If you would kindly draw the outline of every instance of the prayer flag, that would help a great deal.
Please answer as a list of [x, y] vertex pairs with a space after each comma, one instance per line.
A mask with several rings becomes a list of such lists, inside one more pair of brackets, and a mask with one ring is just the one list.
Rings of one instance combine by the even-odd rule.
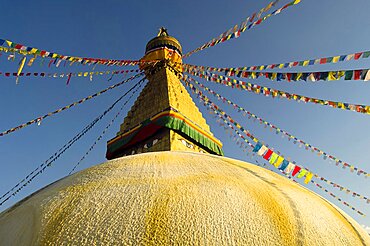
[[262, 146], [258, 152], [256, 153], [260, 156], [262, 156], [268, 149], [266, 146], [262, 145]]
[[289, 161], [287, 160], [283, 160], [282, 165], [278, 168], [283, 171], [284, 171], [289, 164]]
[[269, 160], [269, 159], [271, 156], [273, 152], [272, 150], [268, 149], [268, 150], [263, 157], [265, 160]]
[[295, 165], [294, 164], [290, 162], [286, 168], [285, 168], [284, 172], [288, 174], [290, 174], [293, 170], [295, 167]]
[[303, 169], [302, 168], [297, 176], [297, 178], [301, 178], [305, 176], [307, 172], [307, 170]]
[[281, 156], [279, 156], [277, 160], [274, 165], [274, 166], [278, 168], [284, 160], [285, 159]]
[[296, 165], [292, 173], [292, 176], [295, 176], [301, 169], [301, 167], [297, 166]]
[[278, 154], [274, 153], [271, 155], [270, 161], [269, 159], [269, 163], [273, 165], [276, 161], [279, 156]]

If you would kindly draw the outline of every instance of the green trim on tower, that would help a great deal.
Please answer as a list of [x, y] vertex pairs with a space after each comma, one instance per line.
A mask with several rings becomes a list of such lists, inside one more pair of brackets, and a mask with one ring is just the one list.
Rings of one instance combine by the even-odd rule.
[[107, 159], [115, 158], [120, 151], [121, 150], [140, 142], [144, 140], [153, 135], [161, 129], [163, 128], [167, 128], [172, 130], [183, 135], [198, 144], [203, 148], [207, 150], [212, 153], [222, 156], [224, 155], [222, 148], [216, 143], [211, 139], [200, 132], [188, 124], [183, 120], [179, 118], [168, 115], [164, 115], [153, 120], [148, 119], [143, 122], [138, 129], [123, 137], [117, 136], [117, 138], [109, 142], [106, 155]]

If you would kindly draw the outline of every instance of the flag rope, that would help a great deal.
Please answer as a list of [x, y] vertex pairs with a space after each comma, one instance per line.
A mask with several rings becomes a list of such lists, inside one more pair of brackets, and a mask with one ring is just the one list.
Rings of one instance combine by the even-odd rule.
[[[242, 33], [260, 24], [269, 18], [273, 16], [275, 16], [279, 14], [284, 10], [291, 6], [298, 4], [302, 0], [295, 0], [274, 11], [272, 13], [260, 18], [253, 22], [253, 19], [254, 15], [253, 15], [249, 17], [244, 21], [242, 23], [239, 28], [237, 24], [232, 28], [230, 29], [226, 32], [222, 34], [217, 38], [215, 38], [199, 47], [183, 55], [183, 59], [184, 58], [188, 57], [197, 52], [224, 42], [231, 39], [239, 37], [241, 33]], [[260, 14], [267, 11], [279, 1], [275, 1], [270, 3], [266, 7], [260, 10]], [[251, 20], [252, 23], [248, 25], [248, 22]]]
[[107, 88], [99, 92], [84, 98], [80, 100], [63, 107], [52, 112], [46, 114], [42, 116], [36, 118], [20, 125], [9, 129], [2, 132], [0, 132], [0, 137], [16, 131], [24, 128], [28, 126], [36, 123], [40, 124], [42, 120], [50, 116], [54, 115], [72, 107], [80, 104], [84, 102], [100, 95], [127, 82], [139, 77], [143, 75], [143, 73], [139, 73], [114, 85], [110, 86]]
[[[342, 169], [350, 170], [348, 171], [352, 172], [357, 171], [357, 175], [364, 175], [365, 178], [370, 177], [370, 173], [360, 168], [353, 165], [349, 164], [334, 156], [329, 154], [318, 148], [296, 137], [284, 130], [252, 113], [223, 96], [194, 79], [190, 77], [188, 77], [189, 80], [196, 84], [205, 91], [214, 96], [223, 103], [227, 103], [231, 105], [240, 112], [243, 112], [244, 116], [248, 115], [248, 118], [253, 118], [257, 120], [262, 124], [262, 123], [266, 126], [270, 127], [271, 130], [275, 130], [277, 134], [279, 133], [287, 136], [289, 141], [292, 140], [294, 144], [298, 143], [303, 146], [305, 146], [305, 149], [317, 152], [319, 156], [323, 155], [323, 159], [329, 159], [336, 162], [336, 166], [342, 165]], [[349, 169], [345, 168], [349, 167]]]
[[[307, 82], [328, 81], [336, 81], [342, 78], [345, 80], [353, 80], [370, 81], [370, 69], [341, 70], [321, 71], [297, 72], [277, 72], [249, 71], [235, 70], [232, 68], [223, 70], [226, 76], [235, 76], [241, 78], [253, 79], [257, 79], [263, 77], [272, 81], [281, 81], [294, 82], [303, 81]], [[185, 70], [190, 71], [199, 72], [203, 74], [214, 71], [219, 72], [223, 72], [220, 70], [214, 70], [186, 64], [184, 64]]]
[[[259, 149], [248, 142], [247, 143], [250, 147], [255, 149], [257, 153], [264, 146], [267, 148], [258, 155], [262, 156], [277, 168], [279, 168], [287, 173], [293, 172], [293, 176], [295, 175], [294, 173], [296, 169], [299, 177], [300, 173], [302, 176], [300, 177], [306, 177], [305, 182], [306, 184], [311, 181], [312, 177], [314, 177], [322, 181], [324, 181], [328, 184], [333, 186], [334, 188], [338, 188], [342, 191], [347, 193], [351, 193], [353, 197], [365, 200], [369, 205], [370, 199], [356, 192], [354, 192], [349, 189], [344, 187], [316, 174], [311, 172], [306, 168], [301, 168], [294, 162], [287, 161], [283, 156], [281, 156], [279, 151], [273, 151], [269, 148], [263, 144], [254, 136], [250, 132], [250, 131], [244, 128], [227, 114], [218, 106], [214, 103], [198, 89], [189, 80], [185, 78], [183, 81], [188, 88], [193, 92], [196, 93], [197, 97], [202, 100], [205, 105], [209, 105], [213, 109], [213, 113], [219, 114], [228, 119], [230, 123], [242, 131], [249, 138], [259, 145], [261, 145]], [[285, 171], [289, 169], [291, 171]], [[297, 166], [299, 168], [297, 171]]]
[[229, 77], [211, 73], [208, 75], [205, 73], [200, 73], [192, 71], [184, 70], [189, 74], [217, 83], [234, 88], [235, 87], [240, 90], [244, 90], [250, 92], [263, 95], [267, 97], [271, 95], [272, 98], [284, 98], [289, 100], [291, 99], [295, 101], [301, 101], [305, 103], [310, 103], [319, 104], [324, 106], [328, 106], [339, 109], [352, 111], [365, 114], [370, 114], [370, 106], [368, 105], [353, 104], [344, 102], [333, 101], [314, 98], [287, 92], [247, 82], [230, 78]]
[[94, 148], [96, 145], [103, 137], [107, 131], [115, 121], [117, 118], [122, 112], [124, 108], [127, 104], [142, 86], [145, 79], [146, 78], [144, 78], [139, 81], [139, 85], [126, 101], [123, 104], [119, 110], [114, 117], [105, 128], [99, 136], [90, 147], [88, 150], [75, 165], [69, 173], [70, 176], [81, 163], [89, 154]]
[[30, 183], [35, 178], [43, 172], [46, 168], [51, 166], [58, 158], [76, 142], [90, 130], [91, 130], [94, 125], [98, 122], [118, 104], [123, 98], [137, 87], [140, 83], [136, 83], [135, 85], [128, 90], [125, 94], [120, 97], [107, 109], [90, 123], [80, 132], [76, 135], [51, 156], [47, 160], [37, 167], [23, 179], [20, 181], [8, 191], [0, 197], [0, 206], [2, 205], [13, 196], [14, 196]]
[[[331, 192], [324, 188], [313, 180], [310, 180], [310, 182], [314, 184], [314, 185], [324, 191], [337, 200], [343, 204], [359, 214], [364, 217], [367, 215], [363, 213], [363, 212], [354, 207], [350, 204], [349, 203], [344, 201], [343, 199]], [[224, 123], [228, 125], [228, 127], [232, 129], [241, 140], [245, 142], [251, 147], [251, 145], [249, 141], [242, 135], [241, 135], [239, 131], [232, 126], [231, 123], [224, 118], [223, 118], [221, 114], [216, 113], [224, 122]], [[290, 179], [297, 183], [299, 183], [292, 178], [294, 177], [290, 175], [291, 174], [285, 172], [285, 171], [278, 168], [278, 170]], [[273, 166], [277, 168], [274, 164]]]

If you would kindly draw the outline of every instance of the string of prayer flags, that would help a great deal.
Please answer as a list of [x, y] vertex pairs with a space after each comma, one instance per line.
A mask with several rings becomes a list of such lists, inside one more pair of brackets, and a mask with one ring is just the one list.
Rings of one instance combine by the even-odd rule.
[[339, 163], [342, 167], [341, 170], [349, 170], [351, 173], [356, 171], [357, 175], [363, 175], [366, 177], [370, 177], [370, 173], [369, 173], [362, 169], [353, 165], [349, 164], [334, 156], [300, 139], [284, 130], [252, 113], [223, 96], [194, 79], [185, 75], [184, 76], [189, 80], [197, 84], [201, 88], [217, 98], [219, 100], [224, 103], [228, 103], [230, 105], [239, 112], [243, 112], [244, 116], [248, 115], [248, 119], [253, 118], [257, 120], [262, 124], [266, 126], [270, 127], [270, 129], [275, 130], [276, 134], [282, 134], [282, 136], [287, 136], [288, 141], [293, 140], [293, 144], [299, 144], [299, 146], [304, 146], [306, 151], [315, 152], [322, 156], [324, 160], [328, 159], [334, 161], [339, 168]]
[[29, 126], [29, 125], [37, 123], [46, 118], [53, 115], [61, 112], [72, 107], [80, 104], [84, 102], [100, 95], [106, 92], [123, 84], [139, 77], [143, 75], [143, 73], [139, 73], [114, 85], [110, 86], [107, 88], [99, 92], [84, 98], [80, 100], [63, 107], [54, 111], [44, 115], [36, 118], [20, 125], [9, 129], [2, 132], [0, 132], [0, 137]]
[[[354, 197], [365, 200], [369, 205], [370, 201], [370, 197], [367, 197], [351, 190], [336, 183], [318, 175], [319, 174], [313, 174], [313, 175], [316, 179], [326, 183], [329, 185], [334, 186], [332, 187], [337, 188], [341, 191], [347, 193], [345, 194], [350, 194]], [[305, 167], [305, 169], [309, 171], [309, 169]]]
[[[306, 175], [304, 182], [306, 185], [310, 182], [315, 185], [315, 187], [322, 189], [324, 191], [337, 200], [341, 203], [350, 208], [362, 216], [366, 216], [364, 213], [350, 205], [350, 204], [344, 201], [339, 197], [334, 194], [334, 193], [330, 192], [326, 189], [321, 186], [314, 181], [312, 179], [313, 174], [309, 172]], [[284, 170], [283, 171], [281, 167], [277, 169], [286, 177], [296, 183], [298, 183], [290, 174], [295, 167], [295, 165], [290, 162], [289, 163], [288, 167]], [[236, 136], [240, 137], [244, 141], [248, 142], [237, 130], [224, 119], [222, 120], [231, 128], [236, 132]], [[260, 148], [263, 146], [262, 145], [259, 141], [254, 148], [253, 152], [256, 152], [256, 149]], [[263, 164], [263, 167], [269, 170], [269, 168], [265, 165], [267, 164]], [[257, 159], [255, 163], [259, 163]], [[368, 203], [370, 203], [370, 199], [368, 199]], [[262, 165], [258, 164], [256, 165], [260, 166]], [[221, 118], [223, 117], [219, 115]]]
[[[352, 191], [340, 185], [326, 179], [318, 175], [311, 172], [306, 168], [303, 168], [285, 159], [266, 146], [261, 143], [262, 142], [257, 142], [253, 149], [253, 152], [267, 160], [270, 164], [274, 166], [285, 174], [290, 175], [293, 177], [295, 176], [298, 178], [305, 178], [303, 183], [307, 184], [312, 181], [313, 177], [317, 178], [321, 180], [326, 180], [328, 184], [332, 184], [334, 188], [340, 188], [341, 191], [345, 191], [347, 193], [352, 193], [353, 197], [357, 197], [366, 200], [364, 201], [369, 201], [369, 198]], [[231, 122], [235, 121], [229, 116], [227, 114], [224, 118], [228, 118], [230, 123], [227, 123], [230, 128], [234, 129], [232, 125], [236, 126], [240, 129], [237, 124]], [[215, 108], [210, 104], [210, 108], [213, 109], [215, 114], [222, 116], [223, 113], [219, 109]], [[255, 138], [252, 135], [252, 137], [255, 142]], [[208, 100], [207, 103], [210, 103]]]
[[[227, 118], [230, 123], [239, 129], [249, 138], [257, 144], [253, 149], [258, 155], [263, 157], [265, 160], [269, 161], [271, 157], [275, 154], [273, 158], [275, 160], [270, 164], [275, 165], [275, 162], [278, 168], [284, 163], [285, 168], [284, 169], [288, 166], [289, 162], [286, 164], [284, 157], [274, 151], [263, 144], [254, 136], [249, 131], [244, 128], [227, 114], [218, 106], [215, 104], [199, 90], [194, 86], [190, 87], [190, 82], [185, 79], [186, 86], [196, 93], [200, 99], [205, 103], [203, 104], [208, 104], [213, 109], [215, 114], [219, 115], [226, 119]], [[295, 176], [295, 174], [299, 172], [302, 168], [296, 165], [296, 167], [291, 175]], [[299, 176], [301, 178], [306, 176], [307, 173], [310, 173], [306, 170]]]
[[54, 78], [75, 77], [88, 77], [92, 78], [92, 76], [99, 76], [113, 74], [121, 74], [136, 73], [140, 72], [140, 69], [123, 70], [119, 70], [97, 71], [87, 71], [71, 73], [70, 72], [64, 73], [57, 73], [35, 72], [26, 72], [28, 73], [20, 72], [23, 70], [19, 69], [18, 68], [18, 72], [14, 73], [8, 72], [0, 72], [0, 76], [9, 77], [41, 77]]
[[[74, 56], [69, 56], [63, 55], [53, 52], [46, 51], [16, 43], [9, 40], [4, 39], [0, 39], [0, 46], [2, 46], [0, 50], [6, 52], [18, 53], [24, 55], [33, 55], [35, 59], [38, 56], [44, 58], [48, 58], [52, 59], [49, 64], [53, 63], [56, 64], [58, 60], [62, 60], [70, 62], [72, 64], [76, 62], [83, 64], [95, 64], [111, 66], [115, 65], [116, 66], [120, 66], [137, 65], [142, 61], [136, 60], [115, 60], [111, 59], [89, 58], [85, 58]], [[4, 43], [9, 47], [3, 47]], [[31, 63], [32, 66], [33, 59]]]
[[122, 112], [124, 108], [127, 104], [141, 87], [143, 84], [144, 79], [143, 79], [138, 83], [140, 84], [133, 92], [129, 97], [124, 103], [111, 121], [107, 125], [99, 136], [90, 147], [88, 150], [75, 165], [69, 173], [70, 176], [74, 171], [89, 154], [94, 148], [98, 142], [102, 139], [105, 134], [109, 129], [118, 117]]
[[[314, 174], [305, 169], [303, 169], [290, 162], [289, 161], [289, 165], [284, 169], [282, 166], [277, 169], [284, 174], [283, 175], [297, 183], [298, 182], [292, 178], [298, 173], [297, 178], [301, 178], [305, 177], [304, 182], [305, 184], [312, 183], [317, 187], [323, 190], [342, 203], [346, 206], [350, 208], [354, 211], [363, 216], [366, 216], [361, 211], [355, 208], [348, 203], [344, 201], [333, 193], [324, 188], [312, 180]], [[269, 149], [261, 143], [257, 142], [255, 146], [251, 145], [248, 140], [245, 139], [229, 122], [225, 118], [209, 105], [207, 103], [207, 109], [214, 110], [214, 113], [220, 117], [224, 122], [228, 126], [235, 131], [236, 135], [240, 137], [244, 141], [252, 148], [254, 153], [256, 153], [260, 156], [265, 156]], [[271, 165], [271, 158], [274, 158], [272, 153], [269, 161]], [[287, 162], [282, 156], [281, 158], [283, 159], [282, 163]], [[292, 170], [296, 170], [294, 174], [295, 175], [291, 174]], [[200, 97], [199, 93], [197, 96]], [[277, 167], [276, 163], [274, 166]]]
[[209, 105], [209, 108], [213, 110], [213, 114], [214, 113], [229, 121], [231, 125], [235, 126], [243, 132], [248, 137], [256, 143], [255, 147], [251, 146], [254, 152], [256, 153], [271, 164], [280, 170], [288, 174], [290, 174], [294, 177], [301, 178], [305, 177], [304, 182], [307, 185], [311, 180], [314, 177], [320, 180], [324, 180], [335, 188], [340, 188], [341, 191], [345, 191], [348, 193], [352, 193], [353, 196], [367, 201], [369, 198], [352, 191], [340, 185], [326, 179], [322, 177], [317, 174], [314, 174], [307, 169], [287, 160], [277, 152], [277, 153], [261, 142], [247, 130], [234, 120], [231, 116], [227, 114], [218, 106], [211, 101], [207, 96], [203, 95], [201, 91], [194, 86], [189, 86], [192, 84], [186, 79], [185, 83], [190, 89], [196, 93], [198, 97], [203, 101], [205, 105]]
[[255, 93], [256, 94], [260, 94], [266, 96], [270, 96], [273, 98], [284, 98], [288, 100], [301, 101], [305, 103], [310, 103], [319, 104], [325, 106], [329, 106], [335, 108], [352, 111], [365, 114], [370, 114], [370, 106], [368, 105], [353, 104], [344, 102], [340, 102], [313, 98], [306, 96], [290, 93], [283, 91], [247, 82], [245, 82], [216, 74], [190, 71], [186, 69], [189, 74], [217, 83], [232, 87], [232, 88], [236, 87], [237, 89]]
[[[344, 201], [333, 193], [324, 188], [323, 187], [312, 180], [312, 173], [308, 173], [306, 176], [304, 183], [307, 184], [310, 182], [315, 185], [315, 187], [320, 189], [327, 193], [341, 203], [346, 206], [350, 208], [362, 216], [366, 216], [364, 213], [352, 206], [348, 203]], [[286, 177], [296, 183], [298, 183], [293, 177], [289, 175], [294, 167], [294, 164], [290, 163], [289, 163], [288, 167], [284, 170], [281, 166], [278, 170]], [[236, 135], [244, 140], [243, 136], [231, 125], [224, 119], [223, 119], [225, 123], [226, 124], [232, 129], [236, 132]], [[262, 167], [266, 169], [271, 171], [269, 167], [264, 163], [262, 164], [264, 165], [260, 165], [258, 160], [254, 160], [257, 164], [257, 166]], [[261, 148], [262, 144], [258, 142], [255, 147], [251, 147], [256, 149]], [[367, 199], [368, 203], [370, 203], [370, 199]], [[292, 168], [290, 168], [290, 165], [292, 165]], [[210, 109], [212, 108], [208, 105]]]
[[[191, 55], [197, 52], [224, 42], [231, 39], [239, 37], [241, 33], [242, 33], [260, 24], [269, 18], [273, 16], [275, 16], [281, 13], [286, 9], [291, 6], [298, 4], [302, 0], [293, 0], [293, 1], [274, 11], [272, 13], [260, 18], [253, 22], [252, 21], [254, 18], [255, 14], [249, 17], [244, 21], [242, 23], [239, 28], [237, 24], [232, 28], [231, 28], [226, 32], [222, 34], [217, 38], [215, 38], [199, 47], [183, 55], [183, 58], [189, 57]], [[279, 1], [275, 1], [268, 4], [265, 8], [261, 9], [260, 13], [263, 14], [262, 13], [267, 11], [274, 5]], [[249, 20], [251, 20], [251, 24], [247, 24]]]
[[[25, 177], [9, 190], [4, 194], [0, 198], [0, 206], [4, 204], [5, 202], [18, 193], [38, 176], [54, 163], [60, 156], [89, 131], [93, 128], [96, 123], [97, 123], [105, 116], [124, 98], [137, 87], [141, 84], [144, 79], [142, 79], [128, 90], [121, 96], [107, 109], [101, 114], [97, 117], [82, 130], [64, 145], [44, 162], [38, 166]], [[124, 104], [126, 104], [131, 99], [129, 98]], [[132, 93], [135, 94], [136, 90]]]
[[[307, 82], [328, 81], [335, 81], [344, 78], [344, 80], [355, 80], [370, 81], [370, 69], [344, 70], [325, 71], [317, 72], [288, 72], [290, 73], [282, 72], [274, 72], [252, 71], [245, 71], [229, 69], [225, 69], [224, 72], [226, 76], [235, 76], [240, 78], [257, 79], [262, 77], [270, 80], [279, 82], [282, 81], [292, 82], [303, 81]], [[189, 71], [199, 71], [207, 73], [209, 70], [197, 67], [190, 65], [185, 65]]]
[[[318, 188], [322, 190], [326, 193], [328, 194], [338, 201], [342, 204], [348, 207], [352, 210], [359, 214], [360, 215], [364, 217], [366, 216], [365, 214], [348, 203], [344, 201], [339, 197], [333, 193], [324, 188], [320, 185], [314, 181], [313, 180], [309, 181], [314, 185], [314, 187]], [[294, 178], [289, 175], [284, 173], [281, 171], [279, 171], [289, 179], [297, 183], [297, 182]]]
[[315, 182], [312, 180], [311, 179], [311, 183], [315, 185], [315, 187], [317, 187], [327, 193], [331, 196], [337, 200], [341, 203], [348, 207], [359, 214], [364, 217], [366, 216], [365, 214], [348, 203], [344, 201], [333, 193], [329, 191], [323, 187], [319, 184]]
[[304, 67], [313, 65], [330, 64], [334, 64], [339, 62], [343, 62], [353, 60], [366, 59], [370, 57], [370, 51], [363, 51], [359, 52], [350, 54], [327, 57], [305, 60], [282, 63], [263, 65], [256, 65], [243, 67], [227, 68], [220, 68], [205, 66], [201, 66], [186, 64], [185, 65], [207, 70], [211, 71], [224, 72], [228, 70], [237, 73], [241, 71], [262, 71], [268, 69], [282, 69], [296, 67]]

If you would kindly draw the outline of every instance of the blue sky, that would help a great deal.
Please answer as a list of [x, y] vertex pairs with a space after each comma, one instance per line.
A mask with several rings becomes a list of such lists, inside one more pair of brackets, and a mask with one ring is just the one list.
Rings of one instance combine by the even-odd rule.
[[[158, 29], [163, 26], [180, 41], [185, 52], [194, 49], [240, 22], [249, 15], [267, 5], [270, 1], [243, 1], [239, 0], [219, 1], [170, 0], [151, 1], [147, 0], [139, 1], [22, 1], [15, 5], [14, 1], [2, 0], [0, 38], [7, 39], [26, 45], [67, 55], [121, 59], [140, 59], [143, 55], [146, 43], [157, 34]], [[246, 66], [285, 62], [346, 54], [370, 50], [370, 18], [368, 14], [370, 2], [366, 0], [351, 1], [341, 0], [303, 0], [300, 4], [288, 9], [283, 13], [246, 32], [239, 38], [199, 52], [186, 59], [185, 63], [222, 67]], [[279, 99], [274, 99], [228, 88], [199, 80], [250, 111], [311, 144], [365, 170], [370, 171], [368, 156], [370, 133], [370, 116], [312, 104], [305, 104]], [[41, 126], [34, 125], [0, 138], [0, 193], [2, 194], [45, 160], [111, 104], [126, 90], [130, 88], [129, 84], [43, 121]], [[0, 77], [1, 88], [0, 93], [0, 131], [8, 129], [92, 94], [122, 80], [123, 76], [116, 76], [109, 82], [109, 76], [93, 77], [92, 83], [88, 78], [72, 78], [70, 85], [66, 86], [66, 79], [30, 78], [21, 78], [18, 86], [13, 78]], [[216, 102], [258, 137], [298, 163], [307, 166], [317, 173], [363, 195], [370, 196], [369, 180], [341, 169], [273, 133], [239, 114], [230, 107]], [[309, 83], [277, 83], [261, 79], [252, 82], [298, 94], [325, 99], [370, 105], [370, 84], [362, 81], [345, 81]], [[17, 196], [0, 208], [2, 210], [47, 184], [66, 175], [87, 150], [115, 114], [117, 108], [43, 174], [36, 179]], [[223, 141], [226, 156], [251, 161], [206, 111], [204, 107], [195, 99], [215, 135]], [[105, 161], [106, 141], [114, 136], [123, 120], [121, 116], [79, 168], [83, 169]], [[315, 66], [294, 69], [295, 71], [370, 68], [370, 59], [330, 65]], [[37, 60], [32, 67], [25, 67], [24, 72], [53, 72], [90, 71], [92, 67], [82, 66], [51, 68]], [[333, 192], [370, 217], [370, 205], [329, 186]], [[368, 217], [363, 218], [309, 184], [307, 187], [331, 201], [361, 223], [370, 226]], [[0, 59], [0, 72], [15, 72], [18, 67], [19, 55], [16, 62], [9, 62], [4, 54]], [[129, 110], [132, 102], [125, 109], [123, 115]], [[96, 70], [112, 69], [100, 66]], [[288, 2], [282, 0], [279, 7]]]

